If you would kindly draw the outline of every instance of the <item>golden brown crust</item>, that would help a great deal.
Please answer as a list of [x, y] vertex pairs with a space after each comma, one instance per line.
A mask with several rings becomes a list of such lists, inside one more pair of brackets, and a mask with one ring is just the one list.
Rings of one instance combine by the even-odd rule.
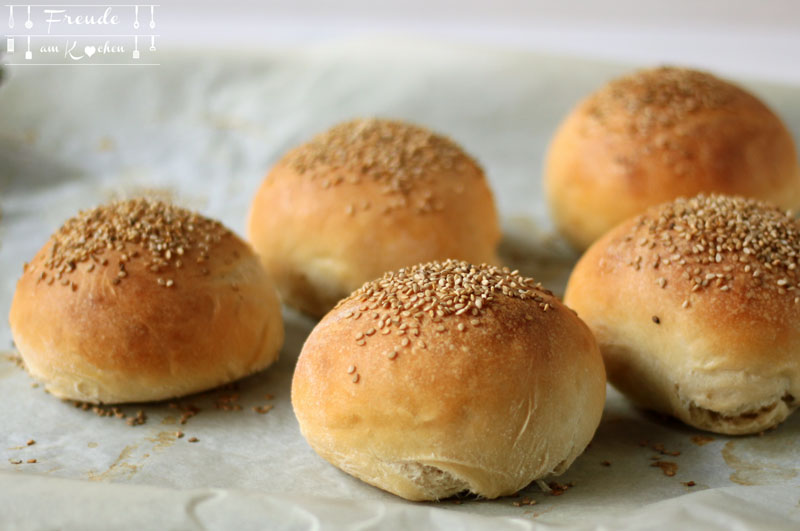
[[[457, 258], [480, 262], [497, 263], [496, 249], [501, 234], [491, 191], [479, 166], [450, 141], [416, 126], [381, 120], [355, 120], [341, 125], [289, 153], [269, 172], [253, 200], [248, 223], [248, 236], [276, 284], [284, 302], [315, 316], [321, 316], [360, 285], [389, 271], [420, 262]], [[376, 134], [386, 141], [374, 140]]]
[[[552, 295], [528, 285], [533, 295], [524, 299], [503, 295], [498, 287], [486, 302], [459, 307], [420, 302], [421, 313], [389, 310], [391, 297], [383, 298], [372, 282], [341, 303], [319, 323], [307, 340], [297, 364], [292, 387], [292, 401], [302, 432], [314, 450], [337, 467], [369, 483], [410, 500], [439, 499], [466, 490], [488, 498], [511, 494], [543, 475], [563, 472], [588, 444], [601, 418], [605, 395], [604, 368], [594, 339], [584, 324]], [[411, 268], [408, 277], [429, 272], [429, 264]], [[399, 320], [384, 326], [385, 317]]]
[[142, 243], [126, 242], [97, 252], [64, 268], [51, 266], [56, 233], [27, 266], [17, 285], [10, 313], [12, 335], [29, 372], [56, 396], [89, 402], [118, 403], [166, 399], [208, 389], [263, 369], [276, 359], [283, 340], [282, 318], [275, 290], [252, 250], [240, 239], [223, 228], [217, 241], [210, 244], [206, 259], [197, 260], [202, 253], [199, 246], [182, 253], [179, 268], [173, 259], [156, 272], [152, 270], [152, 255]]
[[800, 397], [800, 330], [797, 319], [800, 308], [800, 277], [795, 253], [800, 253], [800, 224], [776, 208], [752, 200], [702, 196], [652, 208], [644, 215], [625, 222], [597, 241], [580, 260], [569, 280], [565, 300], [593, 330], [602, 350], [610, 382], [643, 406], [675, 416], [695, 427], [728, 434], [754, 433], [780, 423], [797, 405], [795, 397]]
[[635, 73], [611, 82], [579, 104], [559, 127], [549, 148], [545, 171], [545, 187], [552, 214], [559, 229], [576, 247], [584, 249], [616, 224], [652, 206], [681, 196], [690, 197], [702, 192], [714, 192], [760, 198], [788, 208], [800, 207], [800, 169], [793, 139], [781, 120], [756, 97], [732, 84], [705, 73], [684, 69], [664, 67]]

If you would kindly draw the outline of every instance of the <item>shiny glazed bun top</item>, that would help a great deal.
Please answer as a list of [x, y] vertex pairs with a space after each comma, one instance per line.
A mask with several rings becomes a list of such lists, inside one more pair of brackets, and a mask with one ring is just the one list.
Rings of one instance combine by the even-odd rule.
[[585, 324], [538, 283], [506, 268], [450, 260], [423, 264], [389, 273], [368, 283], [341, 302], [319, 322], [306, 341], [296, 367], [292, 387], [292, 403], [303, 435], [318, 454], [344, 471], [368, 483], [411, 500], [441, 499], [466, 490], [487, 498], [512, 494], [540, 477], [564, 472], [589, 443], [600, 421], [605, 397], [605, 373], [596, 341]]
[[596, 242], [578, 262], [568, 283], [565, 300], [591, 328], [598, 340], [611, 383], [642, 405], [675, 416], [696, 427], [727, 434], [755, 433], [781, 423], [797, 406], [800, 395], [800, 223], [783, 210], [758, 200], [721, 196], [700, 196], [660, 205], [618, 226]]
[[421, 262], [456, 258], [479, 262], [497, 262], [496, 249], [500, 236], [499, 225], [493, 199], [482, 170], [474, 160], [452, 141], [421, 127], [397, 121], [374, 119], [360, 119], [340, 124], [291, 151], [277, 163], [265, 179], [252, 204], [248, 226], [249, 238], [273, 277], [285, 302], [315, 316], [320, 316], [365, 282], [378, 277], [387, 271]]
[[158, 200], [136, 199], [116, 202], [78, 213], [56, 232], [26, 267], [17, 285], [10, 313], [11, 332], [27, 369], [55, 396], [90, 402], [114, 403], [166, 399], [214, 387], [266, 367], [276, 359], [283, 340], [282, 319], [275, 289], [250, 247], [218, 222]]
[[740, 87], [707, 73], [683, 68], [662, 67], [637, 72], [612, 81], [580, 103], [559, 127], [549, 149], [545, 171], [545, 188], [557, 226], [576, 247], [583, 249], [616, 224], [653, 206], [680, 196], [690, 197], [706, 191], [760, 198], [788, 208], [800, 207], [800, 168], [793, 139], [782, 121], [760, 100]]

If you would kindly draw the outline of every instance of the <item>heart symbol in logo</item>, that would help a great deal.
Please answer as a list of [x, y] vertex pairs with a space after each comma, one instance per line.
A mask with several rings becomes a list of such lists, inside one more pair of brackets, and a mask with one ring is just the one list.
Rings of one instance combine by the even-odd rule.
[[96, 50], [95, 46], [86, 46], [84, 50], [84, 51], [88, 57], [92, 57], [96, 52]]

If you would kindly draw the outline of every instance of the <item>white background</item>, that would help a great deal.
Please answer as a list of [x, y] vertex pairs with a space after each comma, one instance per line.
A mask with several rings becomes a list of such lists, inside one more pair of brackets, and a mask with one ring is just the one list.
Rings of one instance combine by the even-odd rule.
[[412, 0], [385, 2], [374, 0], [270, 0], [263, 2], [236, 0], [165, 0], [158, 15], [165, 42], [172, 45], [210, 48], [255, 49], [262, 47], [316, 45], [371, 36], [398, 37], [480, 44], [615, 60], [640, 64], [669, 63], [703, 67], [727, 75], [800, 83], [800, 0], [716, 0], [688, 1], [614, 0], [605, 2], [541, 0]]

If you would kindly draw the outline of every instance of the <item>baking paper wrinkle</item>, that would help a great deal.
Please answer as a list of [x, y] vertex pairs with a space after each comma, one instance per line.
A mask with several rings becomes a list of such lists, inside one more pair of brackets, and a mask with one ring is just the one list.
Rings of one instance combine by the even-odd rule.
[[[462, 144], [484, 166], [503, 219], [502, 255], [506, 262], [561, 295], [576, 255], [553, 232], [539, 182], [545, 149], [560, 120], [581, 97], [629, 67], [561, 57], [399, 41], [394, 44], [373, 42], [247, 55], [190, 52], [163, 54], [162, 66], [152, 69], [11, 69], [0, 91], [0, 306], [7, 311], [23, 261], [31, 258], [65, 219], [123, 192], [164, 191], [243, 234], [249, 204], [267, 170], [295, 143], [353, 116], [387, 116], [424, 124]], [[291, 375], [299, 352], [315, 321], [285, 309], [286, 341], [276, 365], [239, 383], [241, 411], [217, 411], [214, 393], [178, 400], [203, 410], [184, 425], [177, 424], [181, 413], [164, 404], [123, 406], [128, 415], [144, 408], [148, 423], [132, 428], [116, 417], [101, 418], [34, 388], [28, 375], [0, 356], [0, 480], [0, 527], [87, 529], [244, 529], [255, 526], [277, 529], [464, 529], [468, 530], [631, 529], [797, 529], [800, 521], [800, 478], [773, 472], [797, 469], [794, 448], [800, 447], [800, 416], [796, 413], [753, 445], [750, 438], [717, 436], [702, 447], [690, 439], [705, 433], [639, 411], [615, 391], [609, 390], [604, 416], [592, 444], [557, 481], [575, 485], [560, 496], [548, 496], [532, 485], [521, 492], [537, 505], [514, 507], [515, 498], [409, 503], [348, 476], [318, 457], [302, 438], [290, 404]], [[783, 117], [796, 139], [800, 137], [798, 88], [745, 82]], [[654, 442], [681, 455], [658, 457], [678, 464], [677, 475], [668, 477], [652, 465]], [[93, 483], [84, 480], [104, 474], [127, 448], [122, 468]], [[164, 447], [158, 434], [180, 430], [186, 435]], [[11, 349], [10, 331], [0, 326], [0, 347]], [[114, 137], [113, 149], [98, 150], [99, 138]], [[267, 415], [256, 414], [253, 406], [274, 405]]]

